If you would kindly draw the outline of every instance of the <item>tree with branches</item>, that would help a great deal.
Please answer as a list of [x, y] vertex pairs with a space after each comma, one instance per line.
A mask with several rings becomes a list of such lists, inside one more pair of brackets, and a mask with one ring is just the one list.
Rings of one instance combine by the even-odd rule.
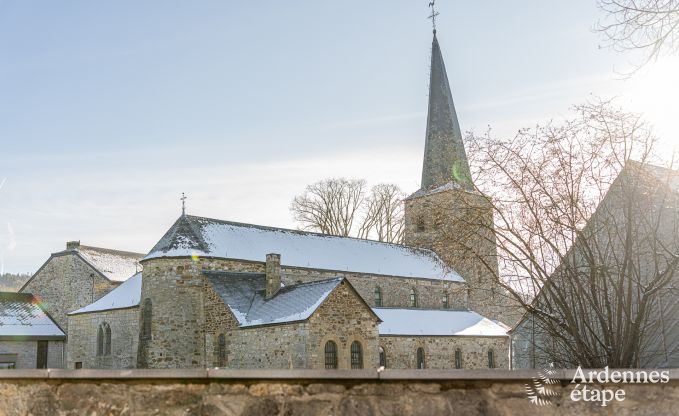
[[342, 178], [331, 178], [309, 185], [303, 193], [294, 197], [290, 207], [293, 216], [302, 229], [333, 235], [354, 237], [396, 243], [401, 243], [403, 235], [403, 200], [405, 195], [398, 186], [391, 184], [378, 184], [367, 190], [366, 180], [349, 180]]
[[646, 55], [642, 65], [666, 53], [675, 53], [679, 45], [679, 0], [598, 0], [598, 5], [606, 16], [599, 23], [597, 29], [606, 37], [609, 46], [616, 50], [621, 51], [640, 50]]
[[487, 227], [487, 232], [476, 233], [496, 240], [498, 267], [489, 262], [485, 275], [491, 275], [527, 313], [515, 331], [515, 337], [529, 341], [531, 349], [538, 348], [545, 361], [562, 365], [635, 367], [653, 360], [663, 328], [658, 327], [665, 294], [673, 289], [679, 265], [679, 194], [670, 181], [679, 179], [673, 171], [653, 166], [655, 138], [639, 116], [614, 107], [610, 102], [600, 101], [575, 107], [576, 115], [559, 125], [551, 124], [521, 130], [510, 140], [496, 139], [489, 133], [479, 136], [470, 133], [467, 140], [478, 193], [484, 190], [494, 215], [494, 224], [482, 221], [464, 225], [469, 229]]

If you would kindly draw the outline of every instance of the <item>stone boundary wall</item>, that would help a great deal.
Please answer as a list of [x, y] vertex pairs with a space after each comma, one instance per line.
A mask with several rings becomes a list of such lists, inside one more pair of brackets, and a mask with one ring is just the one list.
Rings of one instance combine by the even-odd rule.
[[550, 403], [537, 406], [528, 400], [524, 386], [542, 375], [534, 370], [509, 371], [487, 370], [387, 370], [380, 372], [373, 370], [219, 370], [206, 369], [173, 370], [10, 370], [0, 371], [0, 415], [284, 415], [580, 415], [614, 414], [618, 416], [635, 415], [675, 415], [679, 401], [679, 370], [671, 370], [669, 382], [664, 384], [619, 384], [602, 386], [614, 389], [623, 388], [626, 394], [625, 401], [608, 403], [605, 408], [596, 403], [573, 402], [571, 398], [573, 370], [559, 370], [549, 377], [557, 382], [551, 387], [558, 395], [549, 399]]

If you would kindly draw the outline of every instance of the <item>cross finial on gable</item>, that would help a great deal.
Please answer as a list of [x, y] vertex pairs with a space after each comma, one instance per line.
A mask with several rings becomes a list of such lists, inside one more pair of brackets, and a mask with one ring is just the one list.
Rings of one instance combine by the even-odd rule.
[[182, 192], [182, 197], [180, 199], [182, 202], [182, 215], [185, 215], [185, 201], [187, 198], [184, 192]]
[[435, 35], [436, 33], [436, 24], [435, 20], [439, 13], [435, 11], [434, 6], [435, 8], [435, 0], [432, 0], [429, 4], [429, 6], [432, 10], [432, 12], [430, 16], [427, 17], [432, 20], [433, 32]]

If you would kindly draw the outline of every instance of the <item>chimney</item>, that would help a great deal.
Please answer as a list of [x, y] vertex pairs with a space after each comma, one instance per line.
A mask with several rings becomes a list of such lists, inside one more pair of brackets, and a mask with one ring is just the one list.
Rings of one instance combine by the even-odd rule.
[[70, 241], [66, 243], [66, 250], [78, 250], [80, 246], [80, 241]]
[[275, 295], [279, 290], [281, 286], [281, 277], [280, 254], [272, 254], [266, 254], [266, 299], [269, 299]]

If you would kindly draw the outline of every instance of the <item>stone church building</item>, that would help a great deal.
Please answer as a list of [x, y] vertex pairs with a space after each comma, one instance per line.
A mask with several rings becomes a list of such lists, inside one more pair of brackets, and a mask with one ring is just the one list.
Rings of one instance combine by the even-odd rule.
[[[434, 31], [432, 49], [428, 116], [421, 188], [405, 200], [405, 245], [395, 244], [226, 221], [182, 214], [146, 255], [93, 248], [71, 243], [66, 252], [54, 254], [21, 290], [41, 298], [51, 314], [66, 334], [66, 368], [188, 368], [192, 367], [356, 369], [363, 368], [509, 368], [509, 326], [514, 319], [503, 291], [489, 276], [497, 269], [496, 248], [492, 232], [479, 231], [492, 229], [492, 212], [486, 199], [474, 188], [439, 44]], [[93, 260], [92, 252], [107, 253]]]

